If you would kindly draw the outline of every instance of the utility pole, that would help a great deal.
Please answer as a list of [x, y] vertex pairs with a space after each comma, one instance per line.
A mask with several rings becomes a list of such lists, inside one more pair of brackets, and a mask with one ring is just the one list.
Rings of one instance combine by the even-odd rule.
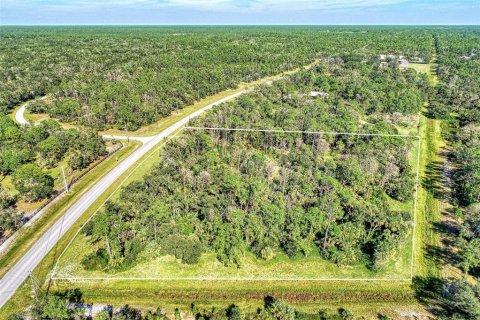
[[34, 295], [35, 301], [38, 301], [38, 295], [37, 291], [39, 290], [39, 287], [33, 276], [31, 270], [29, 273], [29, 277], [31, 281], [32, 288]]
[[65, 192], [68, 193], [69, 189], [68, 190], [68, 185], [66, 179], [66, 178], [64, 170], [64, 166], [62, 164], [62, 171], [64, 184]]

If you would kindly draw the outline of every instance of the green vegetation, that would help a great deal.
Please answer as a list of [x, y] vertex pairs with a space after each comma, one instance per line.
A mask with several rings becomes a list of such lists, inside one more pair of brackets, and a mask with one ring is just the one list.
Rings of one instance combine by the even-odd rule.
[[[0, 240], [5, 235], [10, 234], [22, 224], [22, 215], [29, 216], [35, 207], [41, 206], [42, 201], [54, 193], [55, 188], [63, 184], [63, 180], [57, 179], [56, 186], [54, 177], [58, 178], [60, 167], [63, 163], [68, 163], [67, 174], [72, 174], [85, 168], [98, 159], [106, 154], [106, 146], [101, 137], [95, 132], [89, 129], [73, 129], [63, 130], [58, 123], [52, 120], [47, 120], [36, 126], [19, 127], [8, 116], [0, 115], [0, 172], [1, 176], [0, 187], [1, 207], [0, 218]], [[21, 207], [20, 202], [24, 203]]]
[[4, 27], [2, 31], [0, 46], [3, 67], [0, 71], [0, 106], [5, 112], [21, 102], [48, 93], [52, 95], [50, 103], [36, 105], [31, 111], [46, 112], [60, 120], [80, 123], [99, 129], [110, 128], [134, 130], [151, 123], [195, 101], [229, 88], [234, 88], [241, 82], [251, 82], [266, 76], [278, 73], [311, 63], [319, 54], [328, 55], [341, 53], [345, 50], [369, 48], [376, 53], [402, 53], [410, 57], [419, 56], [428, 61], [431, 53], [426, 41], [428, 35], [421, 31], [405, 30], [370, 28], [364, 33], [357, 28], [337, 28], [332, 30], [320, 27], [174, 27], [124, 27], [108, 28], [100, 27], [80, 28], [70, 27], [54, 28]]
[[14, 184], [16, 188], [23, 197], [30, 201], [36, 200], [40, 198], [45, 198], [53, 192], [53, 188], [54, 182], [53, 178], [42, 171], [37, 165], [31, 163], [23, 165], [16, 170], [13, 179]]
[[0, 256], [0, 276], [3, 276], [13, 264], [17, 262], [21, 257], [30, 247], [64, 212], [68, 207], [78, 200], [84, 191], [94, 183], [101, 179], [104, 174], [115, 167], [118, 161], [122, 160], [138, 147], [139, 143], [135, 142], [131, 142], [116, 153], [114, 157], [108, 158], [90, 171], [77, 183], [73, 185], [67, 194], [56, 202], [31, 226], [18, 230], [18, 236], [12, 246]]
[[[227, 307], [211, 307], [211, 308], [199, 306], [193, 303], [187, 308], [183, 309], [175, 308], [171, 310], [168, 308], [137, 308], [127, 304], [115, 309], [112, 305], [105, 305], [102, 310], [98, 311], [95, 316], [95, 319], [132, 320], [161, 320], [190, 318], [201, 319], [240, 320], [271, 320], [280, 319], [284, 320], [311, 319], [312, 316], [299, 311], [284, 301], [270, 296], [266, 296], [263, 302], [263, 306], [254, 311], [245, 309], [238, 305], [232, 304]], [[27, 318], [30, 319], [84, 319], [90, 307], [85, 303], [81, 291], [77, 289], [74, 289], [46, 297], [42, 297], [36, 302]], [[338, 308], [335, 313], [319, 308], [317, 318], [324, 320], [341, 320], [354, 319], [354, 313], [348, 309], [342, 308]], [[8, 320], [21, 320], [26, 318], [26, 315], [22, 313], [17, 313], [10, 316]], [[385, 315], [382, 319], [389, 319]]]
[[432, 98], [431, 115], [448, 122], [452, 129], [447, 137], [452, 149], [450, 159], [454, 165], [452, 177], [454, 182], [452, 195], [453, 204], [456, 208], [454, 213], [459, 223], [456, 233], [456, 246], [459, 252], [455, 253], [457, 264], [466, 274], [478, 275], [480, 271], [480, 246], [478, 241], [480, 234], [477, 226], [480, 221], [478, 207], [480, 203], [480, 115], [479, 111], [480, 99], [480, 79], [478, 71], [480, 67], [480, 35], [477, 30], [463, 30], [463, 32], [443, 32], [435, 35], [435, 42], [439, 63], [438, 72], [441, 82], [437, 87]]
[[[124, 130], [136, 130], [139, 135], [158, 132], [177, 119], [197, 109], [202, 98], [230, 87], [232, 93], [242, 81], [251, 84], [264, 75], [280, 74], [315, 61], [313, 67], [259, 88], [192, 121], [190, 126], [209, 127], [420, 135], [422, 147], [418, 164], [416, 139], [315, 134], [250, 132], [219, 130], [186, 130], [162, 148], [160, 158], [151, 157], [132, 175], [126, 174], [81, 218], [35, 271], [41, 283], [78, 229], [114, 191], [110, 201], [82, 230], [60, 260], [57, 277], [97, 277], [106, 279], [72, 283], [64, 279], [53, 280], [40, 317], [80, 318], [79, 312], [63, 308], [69, 298], [61, 292], [79, 286], [88, 301], [124, 306], [114, 319], [177, 319], [186, 315], [201, 319], [349, 319], [356, 316], [385, 319], [400, 317], [401, 309], [425, 315], [421, 302], [436, 316], [447, 319], [478, 319], [480, 294], [476, 280], [480, 272], [479, 211], [480, 192], [479, 121], [479, 28], [327, 27], [274, 27], [171, 27], [61, 28], [57, 35], [52, 27], [39, 29], [8, 27], [0, 45], [2, 52], [29, 46], [38, 58], [24, 51], [23, 56], [6, 60], [6, 68], [0, 71], [0, 100], [5, 111], [30, 98], [50, 93], [52, 100], [32, 104], [30, 112], [114, 133]], [[59, 144], [53, 138], [37, 146], [42, 171], [66, 158], [57, 154]], [[31, 303], [27, 282], [0, 314], [7, 315]], [[419, 166], [421, 177], [414, 248], [411, 239], [415, 167]], [[15, 180], [11, 174], [1, 182], [0, 207], [7, 209], [11, 206]], [[305, 281], [309, 278], [340, 278], [397, 279], [409, 278], [412, 255], [415, 261], [412, 283], [399, 281]], [[465, 280], [442, 279], [444, 263], [458, 265]], [[54, 62], [56, 68], [45, 68], [40, 61], [67, 42], [71, 43]], [[410, 60], [439, 61], [435, 63], [410, 63], [410, 68], [398, 68], [399, 54]], [[30, 66], [22, 70], [22, 77], [13, 77], [13, 65]], [[19, 223], [6, 213], [3, 225], [10, 226]], [[447, 249], [443, 233], [449, 233], [454, 241]], [[116, 189], [128, 175], [128, 185], [116, 193]], [[285, 301], [263, 301], [270, 296], [281, 298]], [[139, 277], [153, 277], [157, 281], [140, 281]], [[211, 278], [226, 279], [221, 281], [198, 281]], [[278, 278], [304, 278], [294, 282]], [[447, 213], [453, 224], [444, 224]], [[395, 55], [382, 60], [378, 55]]]
[[[82, 274], [79, 257], [85, 270], [122, 271], [131, 267], [141, 260], [170, 255], [196, 267], [183, 267], [174, 261], [159, 258], [149, 267], [141, 266], [122, 276], [153, 276], [149, 271], [161, 266], [160, 277], [168, 277], [176, 273], [178, 277], [245, 277], [249, 272], [259, 278], [299, 277], [308, 278], [342, 277], [375, 277], [377, 271], [386, 270], [384, 276], [409, 278], [411, 260], [409, 255], [398, 254], [398, 247], [402, 245], [402, 251], [410, 252], [409, 228], [414, 205], [401, 202], [412, 200], [415, 180], [411, 159], [416, 160], [416, 152], [411, 156], [416, 140], [407, 138], [334, 136], [266, 133], [260, 132], [188, 132], [167, 145], [157, 166], [142, 181], [133, 182], [122, 193], [118, 202], [108, 204], [105, 213], [99, 215], [84, 230], [95, 244], [93, 250], [86, 248], [84, 235], [75, 241], [73, 255], [63, 257], [69, 273]], [[395, 127], [385, 121], [389, 105], [410, 106], [405, 112], [417, 113], [423, 104], [425, 80], [414, 73], [382, 68], [378, 60], [364, 61], [356, 56], [345, 56], [333, 62], [325, 61], [311, 70], [303, 71], [246, 95], [193, 123], [212, 127], [225, 126], [221, 121], [228, 119], [230, 127], [274, 128], [295, 129], [298, 122], [303, 130], [378, 133], [396, 133]], [[357, 79], [358, 88], [381, 85], [391, 87], [391, 94], [379, 98], [380, 104], [351, 89], [350, 85], [339, 85], [360, 69], [366, 73], [365, 77]], [[356, 265], [355, 269], [344, 273], [331, 265], [321, 262], [326, 259], [338, 265]], [[313, 90], [328, 90], [328, 98], [313, 98], [308, 94]], [[215, 265], [215, 257], [226, 266], [244, 267], [212, 270], [211, 265]], [[336, 122], [322, 120], [329, 115], [338, 115]], [[392, 256], [397, 257], [397, 263], [390, 263]], [[255, 262], [256, 258], [271, 262]], [[419, 102], [403, 103], [404, 99]], [[335, 73], [338, 77], [326, 76]], [[314, 112], [320, 113], [312, 119]]]
[[[479, 144], [475, 126], [479, 125], [475, 115], [478, 110], [478, 72], [474, 71], [479, 67], [477, 54], [480, 42], [478, 30], [461, 28], [461, 30], [452, 30], [434, 33], [434, 40], [438, 64], [435, 71], [439, 76], [439, 80], [434, 79], [435, 88], [431, 93], [429, 101], [427, 130], [431, 138], [427, 145], [430, 161], [425, 181], [428, 194], [427, 202], [433, 215], [431, 230], [437, 230], [425, 245], [426, 256], [436, 262], [427, 276], [414, 279], [418, 299], [433, 310], [435, 315], [442, 319], [475, 319], [480, 317], [480, 291], [478, 285], [478, 272], [480, 264], [480, 248], [478, 226], [480, 221], [478, 211], [478, 200], [475, 189], [478, 181], [475, 155], [478, 151]], [[455, 266], [464, 271], [463, 276]]]

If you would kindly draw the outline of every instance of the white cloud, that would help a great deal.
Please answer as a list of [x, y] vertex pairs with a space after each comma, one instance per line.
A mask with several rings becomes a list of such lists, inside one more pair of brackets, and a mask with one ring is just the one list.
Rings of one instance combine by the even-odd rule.
[[174, 8], [216, 11], [267, 12], [272, 11], [276, 12], [283, 11], [328, 10], [336, 10], [356, 8], [369, 8], [373, 7], [386, 6], [399, 3], [410, 2], [409, 0], [296, 0], [192, 0], [85, 0], [27, 0], [23, 1], [5, 0], [1, 0], [3, 7], [26, 7], [30, 5], [38, 9], [55, 10], [73, 10], [111, 8], [149, 8], [153, 9], [164, 8]]
[[198, 9], [219, 10], [224, 10], [228, 9], [233, 10], [256, 11], [286, 11], [321, 10], [332, 10], [353, 8], [372, 7], [383, 6], [407, 2], [409, 0], [295, 0], [208, 0], [172, 0], [158, 1], [150, 0], [149, 2], [155, 2], [160, 6]]

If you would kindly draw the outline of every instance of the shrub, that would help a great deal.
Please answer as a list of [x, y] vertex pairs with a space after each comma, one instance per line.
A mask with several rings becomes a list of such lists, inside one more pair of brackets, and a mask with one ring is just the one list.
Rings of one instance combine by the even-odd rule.
[[34, 201], [49, 196], [53, 191], [54, 181], [52, 177], [44, 172], [37, 165], [33, 164], [25, 164], [18, 169], [15, 173], [13, 177], [13, 182], [15, 187], [19, 192], [22, 197], [29, 201]]

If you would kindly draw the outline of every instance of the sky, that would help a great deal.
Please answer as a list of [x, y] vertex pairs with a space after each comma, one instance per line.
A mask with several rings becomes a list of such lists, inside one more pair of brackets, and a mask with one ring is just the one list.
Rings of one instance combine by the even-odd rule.
[[0, 0], [0, 25], [114, 25], [228, 25], [232, 24], [251, 25], [278, 24], [285, 25], [294, 24], [313, 25], [336, 24], [355, 25], [398, 24], [402, 25], [459, 24], [480, 24], [480, 0], [306, 0], [160, 0]]

